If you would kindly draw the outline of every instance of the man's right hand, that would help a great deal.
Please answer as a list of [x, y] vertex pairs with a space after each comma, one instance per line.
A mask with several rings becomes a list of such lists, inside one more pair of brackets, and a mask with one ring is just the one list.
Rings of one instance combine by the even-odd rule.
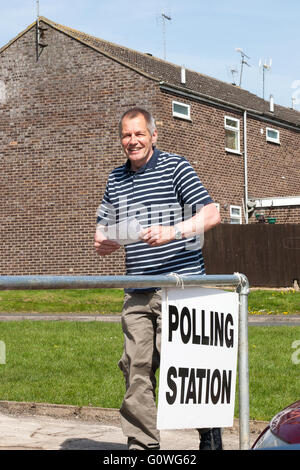
[[94, 246], [96, 250], [97, 253], [101, 256], [105, 256], [110, 254], [119, 249], [121, 245], [120, 245], [116, 242], [109, 240], [105, 237], [100, 229], [97, 229], [95, 235], [94, 242]]

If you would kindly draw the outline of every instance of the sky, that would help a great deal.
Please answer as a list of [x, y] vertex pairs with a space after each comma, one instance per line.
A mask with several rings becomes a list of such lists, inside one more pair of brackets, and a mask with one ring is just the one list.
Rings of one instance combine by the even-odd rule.
[[[143, 52], [150, 53], [155, 56], [185, 67], [229, 83], [234, 82], [250, 92], [266, 99], [273, 95], [275, 103], [290, 108], [294, 96], [294, 108], [300, 112], [300, 0], [209, 0], [58, 0], [39, 0], [39, 14], [59, 23], [79, 30], [97, 37]], [[0, 0], [0, 48], [35, 21], [37, 13], [36, 0]], [[235, 49], [241, 49], [248, 57], [241, 77], [241, 53]], [[162, 13], [171, 18], [163, 21]]]

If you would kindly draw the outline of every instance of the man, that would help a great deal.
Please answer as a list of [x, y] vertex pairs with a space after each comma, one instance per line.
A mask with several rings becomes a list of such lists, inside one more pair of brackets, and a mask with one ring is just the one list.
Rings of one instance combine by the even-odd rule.
[[[119, 126], [119, 132], [122, 147], [128, 161], [111, 172], [101, 206], [98, 213], [98, 225], [95, 237], [95, 247], [98, 254], [105, 257], [121, 247], [117, 242], [106, 238], [103, 232], [103, 225], [115, 223], [135, 215], [143, 228], [138, 241], [125, 246], [126, 258], [126, 271], [128, 275], [148, 275], [176, 273], [180, 275], [204, 274], [204, 263], [201, 250], [194, 237], [212, 228], [220, 222], [219, 212], [194, 170], [185, 158], [158, 150], [155, 146], [158, 135], [153, 117], [145, 110], [140, 108], [132, 108], [122, 115]], [[161, 326], [161, 294], [158, 288], [126, 289], [122, 314], [122, 325], [124, 336], [124, 352], [119, 364], [126, 380], [126, 393], [120, 410], [123, 432], [127, 436], [129, 449], [159, 449], [160, 438], [156, 425], [155, 386], [156, 386], [155, 373], [159, 366]], [[202, 442], [202, 449], [212, 437], [212, 430], [199, 430], [200, 434], [208, 438]], [[183, 212], [188, 209], [189, 216], [182, 218]]]

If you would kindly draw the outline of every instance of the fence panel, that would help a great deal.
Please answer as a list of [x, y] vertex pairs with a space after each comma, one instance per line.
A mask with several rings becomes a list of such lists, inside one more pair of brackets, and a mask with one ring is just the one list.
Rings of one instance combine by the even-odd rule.
[[223, 274], [235, 272], [246, 272], [251, 286], [268, 287], [293, 287], [294, 279], [300, 286], [300, 224], [258, 224], [240, 225], [222, 224], [205, 234], [204, 248], [203, 249], [207, 274]]

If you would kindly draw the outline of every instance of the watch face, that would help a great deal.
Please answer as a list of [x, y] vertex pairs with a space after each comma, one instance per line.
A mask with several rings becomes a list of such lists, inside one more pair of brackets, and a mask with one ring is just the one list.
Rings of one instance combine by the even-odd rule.
[[180, 240], [182, 237], [181, 231], [176, 228], [175, 229], [175, 238], [176, 240]]

